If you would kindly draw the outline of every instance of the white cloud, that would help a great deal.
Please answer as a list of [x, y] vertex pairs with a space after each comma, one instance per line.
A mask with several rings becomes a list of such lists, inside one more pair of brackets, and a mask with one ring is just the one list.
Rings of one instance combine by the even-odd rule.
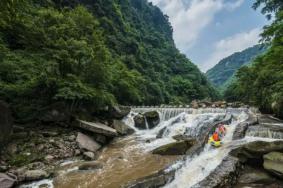
[[213, 21], [215, 16], [219, 11], [224, 10], [232, 10], [238, 8], [245, 0], [233, 0], [233, 3], [229, 0], [176, 0], [150, 0], [153, 4], [158, 6], [162, 9], [164, 13], [168, 15], [171, 23], [173, 27], [174, 31], [173, 35], [177, 46], [182, 52], [186, 52], [193, 47], [203, 30]]
[[213, 49], [215, 49], [211, 55], [204, 63], [199, 66], [202, 71], [206, 71], [211, 68], [216, 64], [222, 59], [236, 52], [237, 52], [241, 51], [258, 43], [260, 38], [261, 29], [257, 28], [255, 28], [247, 32], [245, 32], [239, 33], [227, 38], [221, 40], [214, 44], [215, 48]]

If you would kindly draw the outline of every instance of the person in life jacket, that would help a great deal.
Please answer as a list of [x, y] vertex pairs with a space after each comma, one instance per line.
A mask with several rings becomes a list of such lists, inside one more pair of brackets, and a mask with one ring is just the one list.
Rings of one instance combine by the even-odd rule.
[[220, 138], [218, 132], [214, 132], [212, 136], [213, 140], [216, 141], [220, 141]]
[[222, 124], [221, 123], [218, 129], [218, 131], [221, 136], [221, 137], [225, 136], [226, 132], [226, 129], [224, 125]]

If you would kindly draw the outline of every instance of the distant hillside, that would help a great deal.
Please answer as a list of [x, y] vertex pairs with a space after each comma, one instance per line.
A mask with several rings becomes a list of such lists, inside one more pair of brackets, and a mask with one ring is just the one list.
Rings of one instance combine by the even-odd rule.
[[234, 79], [234, 75], [238, 69], [244, 65], [247, 65], [252, 62], [252, 60], [259, 55], [265, 52], [266, 51], [266, 47], [262, 45], [256, 45], [254, 46], [249, 48], [241, 52], [239, 52], [235, 53], [228, 57], [223, 59], [216, 65], [214, 67], [207, 71], [206, 75], [209, 80], [217, 87], [221, 89], [225, 89]]

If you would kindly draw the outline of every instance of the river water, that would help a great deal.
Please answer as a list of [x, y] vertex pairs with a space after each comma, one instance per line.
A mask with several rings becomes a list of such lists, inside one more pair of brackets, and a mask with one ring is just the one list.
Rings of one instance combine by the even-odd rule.
[[[202, 180], [210, 174], [222, 161], [227, 155], [232, 148], [255, 139], [253, 138], [246, 138], [240, 141], [232, 141], [232, 137], [236, 126], [247, 118], [247, 114], [245, 109], [239, 109], [235, 111], [230, 111], [233, 115], [234, 119], [231, 124], [226, 126], [227, 130], [227, 134], [223, 140], [223, 146], [217, 149], [213, 148], [207, 144], [199, 155], [188, 157], [184, 160], [175, 156], [162, 156], [150, 154], [152, 150], [158, 147], [176, 141], [171, 137], [181, 134], [196, 137], [200, 134], [200, 130], [212, 124], [209, 124], [224, 117], [227, 112], [226, 109], [182, 109], [157, 109], [160, 114], [161, 120], [160, 124], [153, 129], [149, 130], [139, 130], [134, 127], [133, 117], [138, 113], [148, 111], [154, 109], [134, 109], [124, 120], [127, 124], [135, 129], [136, 133], [130, 136], [115, 139], [112, 143], [102, 150], [99, 157], [96, 161], [101, 164], [104, 168], [93, 171], [81, 171], [76, 168], [76, 162], [63, 168], [67, 172], [49, 181], [45, 180], [50, 187], [61, 188], [90, 188], [94, 187], [101, 188], [117, 188], [131, 181], [147, 176], [167, 167], [169, 169], [177, 166], [181, 167], [177, 171], [174, 180], [164, 187], [171, 188], [189, 188]], [[38, 187], [41, 183], [35, 183], [25, 187]], [[163, 132], [158, 140], [156, 137], [162, 129]]]

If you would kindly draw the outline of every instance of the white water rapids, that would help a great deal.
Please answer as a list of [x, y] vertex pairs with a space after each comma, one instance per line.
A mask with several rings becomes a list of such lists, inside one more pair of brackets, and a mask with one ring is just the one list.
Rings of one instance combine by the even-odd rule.
[[[115, 177], [116, 173], [124, 173], [120, 167], [125, 161], [125, 166], [132, 168], [133, 172], [138, 168], [136, 165], [140, 165], [147, 162], [138, 159], [147, 156], [144, 160], [151, 160], [152, 163], [161, 159], [163, 159], [163, 156], [153, 156], [159, 158], [153, 160], [149, 154], [154, 149], [161, 146], [175, 141], [172, 137], [176, 135], [185, 135], [196, 138], [201, 134], [201, 130], [203, 130], [213, 122], [223, 119], [226, 113], [230, 113], [233, 115], [234, 119], [230, 125], [226, 125], [227, 133], [223, 140], [223, 146], [219, 148], [212, 148], [210, 145], [206, 144], [203, 150], [200, 154], [188, 157], [184, 160], [180, 160], [171, 165], [167, 170], [174, 168], [178, 168], [175, 175], [175, 179], [164, 187], [169, 188], [188, 188], [193, 186], [208, 176], [223, 160], [233, 148], [245, 143], [258, 140], [271, 141], [269, 138], [247, 137], [241, 140], [236, 141], [232, 141], [233, 134], [235, 129], [239, 123], [247, 119], [247, 109], [199, 109], [177, 108], [176, 109], [156, 108], [152, 109], [136, 108], [123, 120], [126, 124], [133, 128], [136, 132], [135, 134], [124, 138], [120, 138], [108, 146], [107, 146], [105, 151], [102, 151], [102, 158], [105, 153], [123, 156], [123, 161], [116, 160], [117, 156], [107, 156], [110, 160], [100, 160], [110, 164], [103, 164], [103, 168], [101, 171], [88, 175], [88, 179], [79, 179], [85, 176], [76, 176], [77, 180], [75, 182], [71, 182], [69, 177], [64, 178], [66, 182], [70, 181], [70, 183], [54, 187], [76, 187], [86, 188], [95, 186], [104, 188], [104, 185], [99, 185], [93, 179], [99, 178], [103, 173], [108, 175], [110, 177]], [[134, 127], [134, 117], [136, 114], [146, 112], [146, 111], [157, 110], [159, 113], [161, 121], [154, 129], [140, 130]], [[36, 188], [41, 186], [43, 181], [27, 185], [21, 187], [25, 188]], [[44, 183], [48, 184], [48, 187], [53, 187], [52, 180], [43, 180]], [[109, 178], [109, 180], [103, 176], [103, 181], [111, 181]], [[149, 166], [144, 165], [144, 168], [149, 168]], [[116, 185], [121, 186], [118, 181]], [[139, 168], [142, 172], [145, 169]], [[115, 173], [115, 168], [119, 167]], [[85, 181], [94, 181], [89, 183]], [[160, 138], [156, 138], [158, 134]], [[162, 163], [159, 167], [165, 164]], [[104, 168], [107, 171], [103, 172]], [[114, 174], [111, 175], [112, 170]], [[77, 186], [73, 183], [77, 183]]]

